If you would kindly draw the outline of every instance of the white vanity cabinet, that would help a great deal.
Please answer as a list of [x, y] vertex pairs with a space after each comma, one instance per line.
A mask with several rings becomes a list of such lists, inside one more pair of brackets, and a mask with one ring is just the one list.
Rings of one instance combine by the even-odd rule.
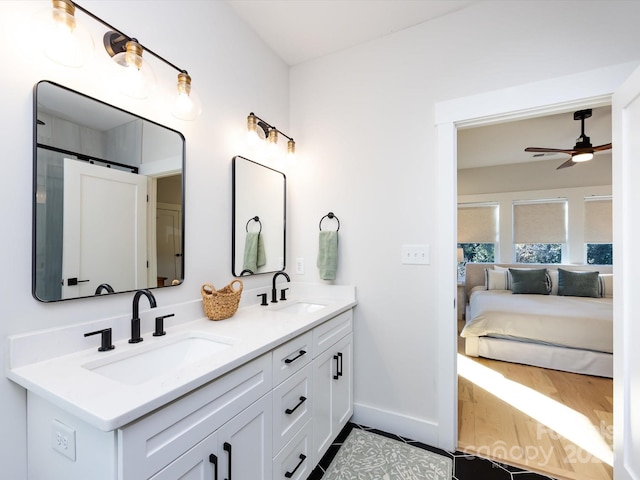
[[314, 330], [314, 358], [312, 363], [314, 400], [313, 407], [313, 435], [314, 463], [318, 463], [336, 437], [352, 415], [353, 411], [353, 354], [352, 312], [348, 311], [321, 325]]
[[[28, 390], [28, 472], [30, 480], [269, 480], [306, 479], [335, 437], [351, 416], [353, 408], [352, 349], [352, 309], [321, 323], [254, 359], [113, 431], [103, 431]], [[64, 453], [55, 448], [53, 435], [60, 424], [73, 434], [74, 446]]]

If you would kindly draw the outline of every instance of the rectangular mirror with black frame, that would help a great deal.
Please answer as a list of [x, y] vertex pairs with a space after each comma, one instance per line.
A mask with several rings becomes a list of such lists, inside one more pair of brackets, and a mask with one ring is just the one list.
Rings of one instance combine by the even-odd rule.
[[181, 133], [49, 81], [41, 81], [36, 85], [34, 95], [33, 233], [32, 293], [39, 301], [50, 302], [181, 284], [184, 278], [184, 190], [185, 140]]
[[283, 173], [243, 157], [236, 156], [232, 158], [233, 178], [232, 253], [232, 273], [235, 277], [269, 273], [284, 270], [286, 249], [286, 177]]

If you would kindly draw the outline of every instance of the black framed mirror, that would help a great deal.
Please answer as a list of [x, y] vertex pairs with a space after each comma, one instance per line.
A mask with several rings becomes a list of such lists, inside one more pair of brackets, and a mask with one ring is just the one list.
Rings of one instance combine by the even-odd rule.
[[36, 84], [34, 91], [33, 231], [32, 293], [39, 301], [50, 302], [181, 284], [184, 278], [184, 195], [185, 139], [181, 133], [52, 82], [44, 80]]
[[232, 273], [235, 277], [269, 273], [284, 270], [286, 254], [286, 177], [283, 173], [243, 157], [236, 156], [232, 158], [233, 180], [232, 247]]

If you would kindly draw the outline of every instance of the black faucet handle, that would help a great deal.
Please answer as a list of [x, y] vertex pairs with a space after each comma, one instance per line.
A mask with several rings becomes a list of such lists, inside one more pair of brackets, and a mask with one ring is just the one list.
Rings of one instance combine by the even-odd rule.
[[266, 306], [268, 305], [267, 298], [267, 293], [263, 293], [256, 295], [259, 297], [261, 297], [261, 301], [260, 305], [262, 306]]
[[153, 334], [153, 336], [162, 336], [166, 334], [164, 330], [164, 319], [172, 317], [176, 314], [171, 313], [173, 314], [162, 315], [164, 316], [159, 316], [155, 318], [155, 330]]
[[281, 288], [281, 292], [280, 299], [281, 301], [285, 301], [287, 300], [286, 295], [286, 290], [287, 292], [288, 288], [283, 288], [282, 290]]
[[116, 347], [112, 343], [112, 328], [106, 328], [106, 329], [94, 331], [94, 332], [85, 333], [83, 337], [86, 337], [94, 335], [101, 334], [101, 345], [98, 349], [98, 351], [106, 351], [114, 349]]

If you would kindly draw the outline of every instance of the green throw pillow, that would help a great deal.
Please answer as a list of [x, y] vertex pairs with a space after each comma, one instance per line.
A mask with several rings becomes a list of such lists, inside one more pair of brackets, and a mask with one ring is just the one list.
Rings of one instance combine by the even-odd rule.
[[547, 273], [547, 269], [514, 269], [510, 268], [509, 270], [511, 277], [511, 289], [513, 294], [537, 294], [548, 295], [550, 290]]
[[571, 271], [558, 268], [558, 295], [563, 296], [594, 297], [599, 297], [599, 271]]

